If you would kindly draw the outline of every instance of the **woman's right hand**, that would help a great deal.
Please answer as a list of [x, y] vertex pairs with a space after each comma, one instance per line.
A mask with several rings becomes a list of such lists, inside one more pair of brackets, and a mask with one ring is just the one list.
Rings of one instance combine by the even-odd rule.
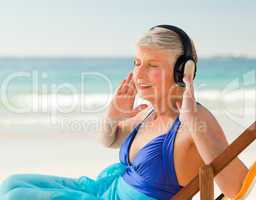
[[120, 121], [134, 116], [143, 109], [147, 108], [147, 104], [142, 104], [138, 106], [135, 108], [133, 108], [134, 103], [137, 92], [135, 84], [133, 80], [133, 76], [132, 72], [129, 72], [127, 79], [122, 80], [121, 84], [119, 86], [115, 92], [115, 93], [109, 106], [107, 113], [107, 117], [113, 120]]

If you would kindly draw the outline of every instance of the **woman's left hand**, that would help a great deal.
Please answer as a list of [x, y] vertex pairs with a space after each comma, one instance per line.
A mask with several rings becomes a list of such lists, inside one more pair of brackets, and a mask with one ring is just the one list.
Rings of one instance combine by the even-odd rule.
[[196, 122], [196, 112], [197, 107], [195, 98], [194, 93], [193, 83], [193, 79], [192, 75], [188, 74], [184, 74], [184, 76], [183, 80], [185, 84], [185, 90], [184, 90], [181, 102], [179, 101], [176, 102], [177, 107], [179, 111], [179, 118], [182, 124], [186, 126], [190, 133], [192, 133], [196, 130], [194, 130], [194, 126]]

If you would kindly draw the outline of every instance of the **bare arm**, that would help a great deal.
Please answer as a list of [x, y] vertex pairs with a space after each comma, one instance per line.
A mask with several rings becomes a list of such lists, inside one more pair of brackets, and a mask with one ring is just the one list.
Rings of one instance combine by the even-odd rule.
[[[196, 120], [197, 127], [195, 131], [191, 135], [193, 141], [200, 155], [205, 163], [208, 164], [227, 148], [228, 142], [222, 129], [218, 122], [212, 114], [206, 109], [201, 107], [198, 111], [198, 114]], [[223, 193], [227, 196], [232, 198], [240, 191], [243, 181], [248, 171], [245, 165], [241, 162], [239, 158], [236, 157], [229, 165], [225, 168], [215, 177], [215, 181]]]
[[100, 128], [96, 136], [96, 140], [101, 144], [106, 147], [110, 147], [114, 141], [115, 140], [118, 129], [118, 125], [120, 122], [116, 120], [114, 120], [105, 115], [101, 121]]
[[[193, 77], [190, 73], [185, 73], [183, 80], [186, 86], [183, 95], [182, 102], [177, 102], [177, 106], [179, 110], [180, 114], [180, 118], [182, 122], [186, 127], [191, 136], [191, 140], [195, 145], [205, 164], [209, 163], [227, 148], [228, 142], [223, 131], [221, 127], [215, 118], [207, 109], [202, 106], [197, 106], [194, 95], [193, 82]], [[218, 174], [215, 178], [215, 180], [222, 192], [227, 196], [232, 198], [240, 191], [243, 181], [248, 171], [245, 165], [236, 157], [231, 163]]]
[[113, 142], [109, 147], [112, 148], [119, 148], [126, 136], [128, 136], [128, 135], [131, 131], [131, 125], [128, 125], [131, 123], [131, 119], [126, 119], [128, 120], [121, 121], [118, 125], [116, 133], [116, 136]]
[[104, 145], [110, 148], [119, 148], [123, 141], [137, 124], [141, 119], [141, 116], [144, 116], [145, 112], [146, 112], [150, 109], [149, 108], [145, 108], [140, 106], [138, 108], [140, 111], [133, 117], [128, 118], [124, 120], [118, 122], [114, 132], [113, 137], [107, 137], [109, 140], [108, 145]]
[[141, 110], [146, 108], [148, 106], [145, 104], [138, 105], [136, 108], [133, 108], [135, 97], [137, 91], [132, 77], [132, 73], [128, 73], [127, 79], [124, 79], [116, 90], [113, 97], [111, 102], [104, 116], [101, 121], [99, 130], [96, 136], [97, 140], [105, 147], [112, 147], [116, 147], [124, 137], [124, 135], [128, 134], [129, 130], [127, 127], [131, 127], [132, 123], [131, 123], [135, 117]]

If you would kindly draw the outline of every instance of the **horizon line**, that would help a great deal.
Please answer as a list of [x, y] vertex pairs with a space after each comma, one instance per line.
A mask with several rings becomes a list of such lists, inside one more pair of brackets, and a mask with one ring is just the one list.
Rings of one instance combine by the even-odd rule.
[[[93, 55], [71, 54], [58, 54], [60, 55], [54, 54], [48, 54], [50, 55], [45, 54], [35, 55], [37, 54], [15, 55], [1, 55], [0, 53], [0, 59], [23, 58], [51, 58], [74, 59], [94, 58], [111, 58], [115, 59], [122, 58], [131, 58], [135, 56], [133, 55]], [[213, 54], [211, 55], [204, 55], [198, 56], [199, 59], [203, 59], [220, 58], [239, 58], [252, 59], [256, 59], [256, 55], [237, 54]]]

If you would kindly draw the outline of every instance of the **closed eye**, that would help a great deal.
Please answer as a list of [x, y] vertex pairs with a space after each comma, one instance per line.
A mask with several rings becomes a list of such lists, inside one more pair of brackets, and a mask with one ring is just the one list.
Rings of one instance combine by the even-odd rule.
[[138, 66], [138, 64], [134, 59], [134, 66]]
[[153, 65], [149, 64], [149, 66], [154, 68], [159, 66], [156, 65]]

